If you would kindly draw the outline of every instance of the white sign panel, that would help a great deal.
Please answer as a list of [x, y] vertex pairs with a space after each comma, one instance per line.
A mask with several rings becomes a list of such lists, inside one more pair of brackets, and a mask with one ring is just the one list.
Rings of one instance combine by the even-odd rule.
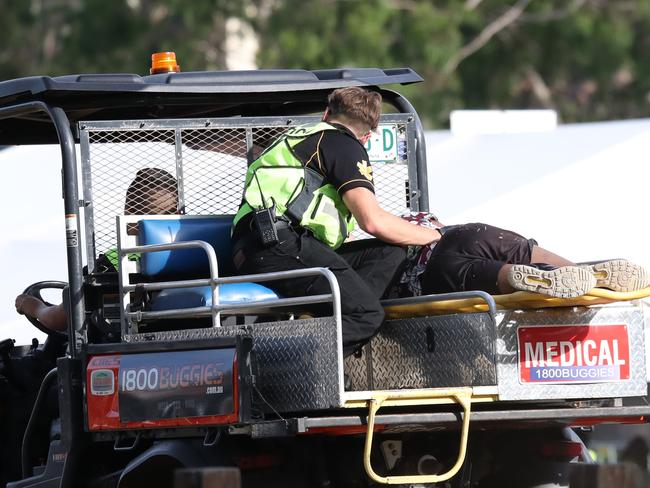
[[365, 145], [371, 163], [380, 162], [397, 162], [398, 151], [397, 128], [395, 124], [386, 124], [384, 125], [379, 125], [376, 131], [372, 133], [370, 140]]

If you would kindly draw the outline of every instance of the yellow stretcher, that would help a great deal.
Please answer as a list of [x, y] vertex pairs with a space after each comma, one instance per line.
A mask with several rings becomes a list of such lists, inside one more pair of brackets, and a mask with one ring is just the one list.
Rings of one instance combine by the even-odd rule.
[[[650, 297], [650, 286], [643, 289], [631, 292], [616, 292], [600, 288], [595, 288], [585, 295], [570, 299], [550, 297], [532, 292], [517, 292], [510, 294], [493, 296], [498, 309], [529, 309], [593, 305], [634, 300]], [[412, 304], [390, 305], [385, 307], [386, 315], [389, 319], [456, 313], [488, 312], [488, 306], [485, 301], [479, 298], [464, 299], [448, 300], [433, 302], [420, 302]]]

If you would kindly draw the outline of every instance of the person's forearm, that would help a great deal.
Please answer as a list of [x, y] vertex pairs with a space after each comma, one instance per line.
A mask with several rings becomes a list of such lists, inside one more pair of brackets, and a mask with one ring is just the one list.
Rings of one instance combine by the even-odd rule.
[[15, 303], [16, 311], [29, 317], [36, 319], [49, 329], [58, 330], [65, 330], [67, 323], [67, 318], [65, 309], [63, 304], [55, 305], [47, 305], [37, 298], [23, 294], [17, 296]]
[[59, 331], [65, 330], [67, 326], [67, 317], [65, 309], [63, 304], [59, 304], [48, 307], [41, 313], [41, 321], [49, 328]]
[[364, 231], [385, 242], [400, 245], [425, 245], [440, 239], [441, 235], [437, 230], [409, 223], [403, 219], [383, 210], [377, 203], [374, 193], [364, 187], [358, 187], [349, 190], [343, 194], [344, 202]]
[[380, 214], [366, 222], [362, 227], [366, 232], [383, 241], [388, 243], [400, 245], [425, 245], [440, 239], [441, 235], [437, 230], [409, 223], [401, 218], [382, 210]]

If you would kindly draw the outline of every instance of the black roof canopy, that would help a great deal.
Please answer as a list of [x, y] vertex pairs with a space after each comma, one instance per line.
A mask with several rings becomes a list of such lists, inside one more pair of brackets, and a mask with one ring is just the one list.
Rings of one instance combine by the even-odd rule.
[[[328, 94], [333, 89], [350, 86], [377, 87], [392, 84], [407, 84], [421, 82], [422, 78], [410, 68], [379, 69], [375, 68], [356, 68], [352, 69], [302, 70], [271, 70], [169, 73], [141, 77], [134, 74], [84, 74], [55, 77], [37, 76], [0, 82], [0, 108], [31, 102], [43, 102], [50, 106], [63, 108], [72, 125], [80, 120], [144, 119], [161, 118], [251, 116], [303, 114], [321, 110]], [[45, 113], [35, 112], [24, 115], [0, 119], [0, 144], [58, 143], [58, 139], [50, 119]]]

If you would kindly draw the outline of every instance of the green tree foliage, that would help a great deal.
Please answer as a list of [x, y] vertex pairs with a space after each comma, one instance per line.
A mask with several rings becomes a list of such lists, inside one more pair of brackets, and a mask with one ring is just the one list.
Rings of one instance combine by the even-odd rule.
[[358, 67], [371, 66], [390, 67], [411, 66], [426, 79], [423, 85], [402, 90], [407, 96], [411, 96], [422, 116], [433, 125], [440, 124], [448, 114], [446, 91], [458, 92], [454, 82], [440, 82], [440, 72], [445, 62], [461, 45], [462, 36], [458, 29], [459, 19], [463, 12], [441, 2], [416, 1], [399, 3], [388, 0], [349, 1], [337, 0], [286, 0], [276, 3], [269, 17], [257, 23], [262, 48], [259, 58], [262, 67], [302, 67], [313, 69], [335, 66], [344, 67]]
[[464, 108], [556, 108], [564, 122], [647, 116], [650, 97], [650, 64], [644, 62], [650, 43], [650, 2], [646, 0], [191, 0], [0, 0], [4, 15], [0, 16], [0, 79], [43, 74], [54, 75], [85, 72], [130, 72], [147, 75], [150, 53], [165, 50], [175, 50], [183, 71], [225, 68], [226, 19], [236, 16], [251, 23], [259, 36], [258, 63], [262, 68], [411, 67], [423, 76], [426, 82], [400, 89], [411, 99], [428, 127], [446, 126], [450, 110]]
[[429, 127], [445, 126], [450, 110], [464, 108], [556, 108], [565, 122], [648, 116], [650, 68], [642, 56], [650, 42], [650, 3], [645, 0], [628, 1], [588, 0], [327, 0], [284, 0], [274, 2], [269, 17], [258, 20], [257, 27], [262, 39], [261, 67], [287, 66], [315, 68], [330, 66], [411, 66], [425, 78], [425, 83], [408, 88], [406, 92]]

